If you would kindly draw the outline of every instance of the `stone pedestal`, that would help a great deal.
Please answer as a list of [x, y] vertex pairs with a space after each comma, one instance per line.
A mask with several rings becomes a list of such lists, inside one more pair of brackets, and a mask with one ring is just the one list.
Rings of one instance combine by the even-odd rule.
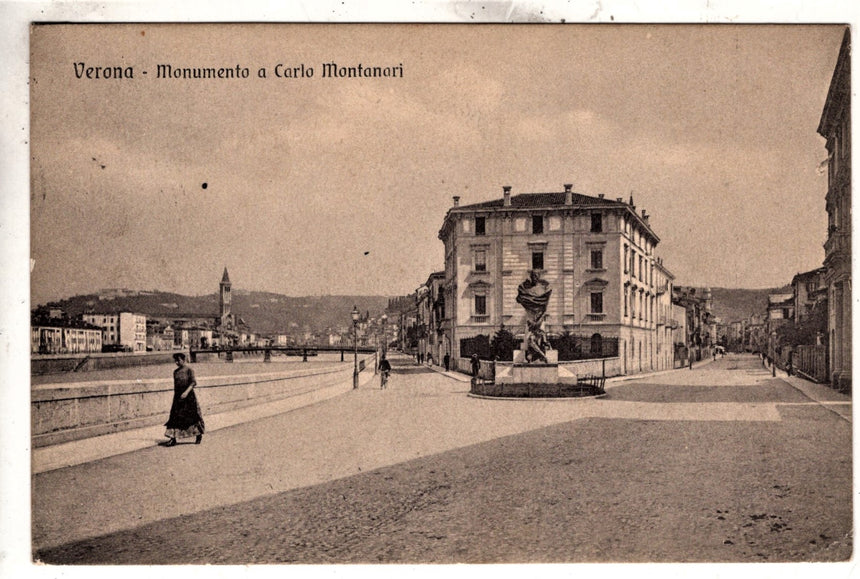
[[[522, 349], [514, 351], [513, 356], [513, 360], [514, 364], [527, 364], [525, 356], [526, 350]], [[547, 360], [546, 364], [558, 364], [558, 350], [550, 350], [546, 352], [547, 356]], [[540, 363], [535, 364], [540, 366]]]
[[497, 371], [495, 380], [497, 384], [530, 384], [534, 385], [543, 384], [576, 384], [576, 376], [558, 365], [558, 351], [554, 350], [547, 351], [547, 363], [525, 363], [525, 350], [516, 350], [514, 354], [513, 365], [506, 366]]

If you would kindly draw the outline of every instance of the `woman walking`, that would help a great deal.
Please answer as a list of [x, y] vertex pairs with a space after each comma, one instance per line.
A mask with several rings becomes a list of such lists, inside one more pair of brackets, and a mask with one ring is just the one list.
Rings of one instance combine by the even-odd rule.
[[205, 426], [194, 389], [196, 382], [193, 370], [186, 363], [186, 356], [182, 352], [172, 355], [177, 366], [174, 372], [174, 394], [169, 419], [165, 424], [166, 428], [165, 436], [169, 438], [165, 446], [173, 446], [177, 444], [177, 438], [184, 438], [196, 436], [195, 444], [201, 444]]

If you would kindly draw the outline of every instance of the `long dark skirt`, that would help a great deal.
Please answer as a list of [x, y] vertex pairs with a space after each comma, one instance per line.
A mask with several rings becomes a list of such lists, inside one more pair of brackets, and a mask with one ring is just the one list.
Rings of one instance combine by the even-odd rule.
[[181, 399], [178, 394], [175, 394], [173, 400], [168, 421], [165, 424], [166, 429], [165, 436], [172, 438], [183, 438], [195, 436], [203, 434], [205, 430], [205, 424], [202, 416], [197, 398], [193, 389], [185, 399]]

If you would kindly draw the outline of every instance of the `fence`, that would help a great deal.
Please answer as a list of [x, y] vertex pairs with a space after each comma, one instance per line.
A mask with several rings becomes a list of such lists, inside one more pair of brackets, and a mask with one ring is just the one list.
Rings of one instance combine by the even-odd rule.
[[793, 371], [800, 376], [819, 383], [828, 383], [827, 354], [825, 345], [807, 345], [805, 346], [797, 346], [794, 351], [791, 359]]

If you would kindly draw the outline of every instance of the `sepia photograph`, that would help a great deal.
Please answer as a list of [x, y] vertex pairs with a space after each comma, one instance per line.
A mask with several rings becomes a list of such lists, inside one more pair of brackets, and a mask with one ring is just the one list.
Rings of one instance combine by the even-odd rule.
[[294, 566], [352, 571], [369, 565], [441, 571], [451, 564], [489, 573], [492, 565], [559, 565], [569, 575], [588, 562], [592, 574], [616, 564], [757, 564], [758, 576], [786, 568], [767, 564], [822, 564], [824, 572], [848, 577], [853, 559], [851, 103], [852, 22], [619, 22], [609, 13], [598, 23], [567, 21], [532, 4], [467, 2], [454, 6], [459, 22], [212, 22], [32, 20], [27, 26], [28, 198], [20, 226], [28, 226], [29, 332], [27, 423], [29, 563], [47, 577], [89, 566]]

